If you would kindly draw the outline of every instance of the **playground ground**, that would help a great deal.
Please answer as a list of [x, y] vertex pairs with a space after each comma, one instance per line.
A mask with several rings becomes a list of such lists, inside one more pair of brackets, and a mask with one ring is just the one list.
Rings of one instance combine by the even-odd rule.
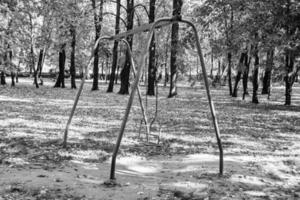
[[[118, 186], [112, 187], [103, 183], [109, 179], [110, 167], [110, 159], [123, 116], [128, 97], [113, 93], [109, 94], [105, 93], [107, 86], [101, 82], [99, 91], [90, 92], [91, 82], [86, 84], [69, 132], [68, 149], [62, 149], [61, 144], [65, 125], [77, 90], [52, 88], [53, 81], [45, 79], [45, 86], [35, 90], [31, 80], [21, 79], [16, 88], [0, 86], [0, 199], [106, 199], [121, 199], [228, 199], [300, 199], [300, 84], [296, 83], [293, 93], [292, 106], [284, 107], [284, 86], [277, 85], [273, 87], [271, 99], [267, 101], [266, 96], [259, 96], [260, 104], [256, 105], [250, 103], [250, 96], [244, 101], [239, 98], [234, 99], [229, 96], [227, 88], [212, 88], [212, 95], [215, 105], [223, 142], [225, 167], [223, 177], [218, 177], [218, 150], [204, 88], [201, 84], [191, 88], [187, 86], [179, 88], [177, 98], [167, 99], [168, 88], [159, 87], [158, 117], [153, 127], [153, 134], [160, 132], [160, 145], [151, 144], [158, 140], [154, 137], [150, 137], [151, 143], [147, 143], [138, 137], [142, 117], [137, 98], [135, 99], [117, 161], [116, 172]], [[149, 118], [153, 117], [155, 101], [155, 97], [148, 97]], [[142, 126], [141, 137], [146, 134]], [[141, 88], [145, 94], [145, 87]], [[114, 91], [118, 91], [118, 85]]]

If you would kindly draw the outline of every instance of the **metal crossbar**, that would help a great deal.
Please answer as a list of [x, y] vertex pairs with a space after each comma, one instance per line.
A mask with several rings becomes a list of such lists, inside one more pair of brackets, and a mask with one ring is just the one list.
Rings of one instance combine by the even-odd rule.
[[[149, 31], [154, 24], [155, 22], [148, 24], [144, 24], [126, 32], [118, 34], [118, 35], [111, 36], [109, 39], [112, 40], [119, 40], [128, 37], [128, 36], [140, 33]], [[175, 23], [175, 21], [163, 21], [156, 25], [155, 28], [161, 28], [169, 25], [173, 23]]]

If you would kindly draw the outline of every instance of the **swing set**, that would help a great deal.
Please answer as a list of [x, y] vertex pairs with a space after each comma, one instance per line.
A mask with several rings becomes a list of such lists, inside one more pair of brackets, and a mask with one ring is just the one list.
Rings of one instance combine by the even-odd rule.
[[[117, 40], [124, 42], [127, 47], [128, 52], [130, 57], [130, 61], [134, 78], [134, 81], [132, 85], [131, 91], [127, 105], [123, 119], [120, 130], [113, 152], [111, 164], [110, 181], [115, 181], [115, 174], [116, 160], [117, 156], [121, 143], [132, 105], [134, 98], [136, 90], [137, 90], [138, 95], [144, 122], [146, 127], [146, 132], [147, 142], [150, 132], [150, 128], [154, 121], [152, 120], [149, 124], [149, 120], [147, 117], [145, 107], [142, 100], [139, 84], [142, 73], [143, 68], [146, 64], [146, 60], [148, 55], [148, 52], [155, 29], [171, 25], [174, 23], [181, 23], [186, 24], [191, 27], [194, 33], [196, 41], [196, 46], [202, 70], [208, 100], [211, 114], [216, 136], [218, 146], [219, 150], [219, 175], [223, 175], [223, 149], [217, 120], [214, 105], [211, 96], [207, 76], [204, 60], [202, 52], [198, 33], [196, 28], [194, 24], [187, 20], [181, 19], [181, 16], [177, 16], [170, 18], [162, 18], [150, 24], [142, 25], [136, 28], [126, 32], [117, 35], [100, 37], [95, 43], [88, 65], [86, 65], [85, 69], [84, 76], [81, 81], [81, 84], [75, 98], [73, 106], [67, 123], [64, 132], [63, 147], [66, 148], [67, 144], [68, 132], [80, 95], [81, 95], [86, 78], [88, 70], [92, 64], [94, 57], [94, 52], [98, 45], [100, 41], [104, 40], [108, 40], [112, 41]], [[139, 33], [145, 32], [148, 31], [147, 44], [145, 48], [143, 49], [142, 54], [138, 61], [138, 66], [137, 71], [133, 60], [132, 53], [128, 43], [124, 38], [130, 35], [133, 35]]]

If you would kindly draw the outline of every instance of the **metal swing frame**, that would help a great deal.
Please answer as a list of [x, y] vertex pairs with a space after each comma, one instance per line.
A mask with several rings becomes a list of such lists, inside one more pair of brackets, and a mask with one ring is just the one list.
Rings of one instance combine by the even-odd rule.
[[[134, 98], [136, 90], [138, 90], [139, 97], [141, 101], [139, 86], [139, 82], [142, 74], [142, 70], [146, 63], [148, 52], [155, 29], [158, 28], [170, 25], [174, 23], [181, 23], [186, 24], [191, 27], [194, 33], [196, 41], [196, 46], [202, 70], [207, 96], [211, 114], [216, 136], [218, 146], [219, 150], [219, 175], [223, 175], [223, 150], [218, 123], [216, 118], [216, 114], [213, 101], [211, 97], [205, 65], [200, 43], [199, 36], [196, 28], [194, 24], [187, 20], [181, 19], [181, 16], [176, 16], [172, 18], [162, 18], [150, 24], [143, 25], [129, 31], [113, 36], [108, 36], [102, 37], [97, 40], [95, 44], [88, 64], [85, 68], [85, 73], [78, 91], [65, 129], [64, 136], [63, 146], [66, 147], [67, 143], [68, 131], [73, 116], [86, 79], [88, 69], [91, 65], [93, 61], [94, 56], [94, 52], [98, 45], [101, 40], [121, 40], [127, 36], [142, 32], [149, 31], [147, 39], [147, 46], [143, 50], [142, 55], [139, 60], [137, 72], [135, 72], [134, 64], [131, 57], [131, 62], [135, 76], [135, 79], [132, 85], [132, 88], [123, 119], [120, 130], [113, 152], [111, 164], [110, 176], [110, 180], [112, 181], [116, 180], [115, 175], [116, 159], [121, 143], [132, 105]], [[145, 118], [145, 122], [148, 128], [147, 118]], [[131, 56], [130, 47], [128, 52], [129, 52]], [[146, 112], [142, 110], [143, 114]], [[149, 131], [147, 127], [147, 133]]]

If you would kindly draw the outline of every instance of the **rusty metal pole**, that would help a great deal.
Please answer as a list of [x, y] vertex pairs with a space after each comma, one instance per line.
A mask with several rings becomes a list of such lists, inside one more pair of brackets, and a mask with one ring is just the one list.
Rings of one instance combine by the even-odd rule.
[[206, 70], [203, 56], [201, 48], [199, 36], [197, 30], [195, 26], [192, 22], [185, 20], [180, 20], [180, 22], [187, 24], [192, 27], [196, 40], [196, 45], [202, 69], [202, 73], [204, 78], [204, 81], [206, 89], [207, 96], [209, 104], [213, 122], [217, 140], [217, 142], [219, 150], [219, 174], [222, 175], [223, 175], [223, 165], [224, 167], [223, 160], [223, 149], [220, 134], [219, 128], [217, 120], [215, 111], [214, 104], [211, 97], [208, 81], [207, 74]]
[[86, 65], [84, 73], [84, 75], [82, 78], [80, 86], [78, 91], [75, 97], [73, 106], [70, 114], [69, 117], [68, 121], [65, 128], [63, 142], [63, 148], [66, 148], [67, 146], [68, 130], [75, 112], [75, 110], [77, 106], [79, 99], [80, 95], [81, 95], [86, 78], [87, 78], [88, 70], [90, 67], [94, 59], [94, 52], [98, 45], [100, 41], [106, 39], [110, 39], [110, 37], [104, 36], [106, 37], [101, 37], [96, 41], [94, 46], [92, 50], [92, 54], [89, 60], [89, 61], [88, 65]]

